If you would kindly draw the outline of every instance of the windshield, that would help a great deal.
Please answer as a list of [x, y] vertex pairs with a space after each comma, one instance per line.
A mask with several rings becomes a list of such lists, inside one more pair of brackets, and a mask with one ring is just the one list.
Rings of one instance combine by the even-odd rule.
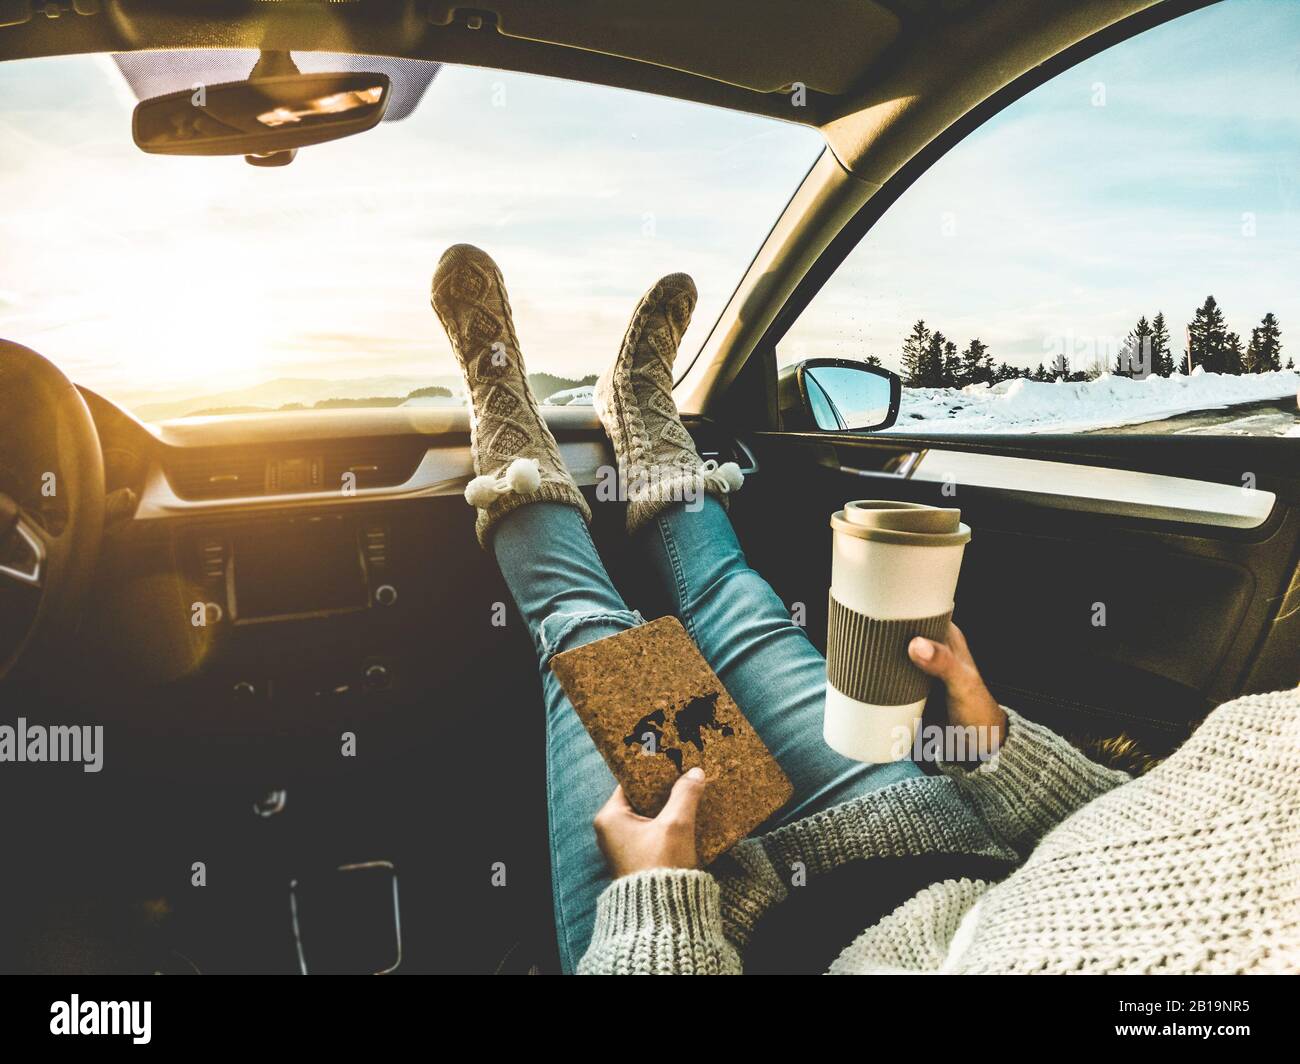
[[238, 159], [147, 156], [131, 142], [131, 111], [137, 101], [112, 56], [82, 56], [0, 63], [0, 335], [39, 350], [73, 378], [150, 420], [187, 415], [342, 405], [461, 403], [458, 368], [427, 301], [431, 271], [443, 249], [457, 241], [478, 244], [499, 261], [505, 276], [525, 356], [540, 398], [572, 402], [614, 355], [636, 300], [662, 273], [691, 272], [700, 288], [700, 304], [683, 344], [683, 358], [697, 350], [771, 225], [824, 144], [806, 127], [619, 90], [496, 71], [441, 66], [413, 113], [360, 135], [302, 150], [290, 166], [260, 169]]

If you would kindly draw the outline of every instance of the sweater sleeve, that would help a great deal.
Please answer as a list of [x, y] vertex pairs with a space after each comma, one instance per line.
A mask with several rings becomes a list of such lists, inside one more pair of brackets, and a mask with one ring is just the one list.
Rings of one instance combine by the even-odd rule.
[[652, 869], [615, 880], [599, 895], [593, 938], [577, 969], [579, 974], [741, 974], [741, 958], [723, 933], [719, 884], [709, 872], [681, 869]]
[[950, 763], [940, 764], [940, 771], [954, 779], [967, 799], [975, 806], [995, 836], [1025, 857], [1032, 851], [1040, 839], [1072, 813], [1104, 793], [1130, 780], [1127, 774], [1098, 765], [1049, 728], [1026, 719], [1004, 706], [1009, 725], [1002, 744], [993, 756], [973, 769]]

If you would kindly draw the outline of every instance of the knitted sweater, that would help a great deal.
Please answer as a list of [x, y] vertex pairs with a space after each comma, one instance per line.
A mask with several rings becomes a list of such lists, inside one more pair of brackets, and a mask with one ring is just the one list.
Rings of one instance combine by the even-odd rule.
[[927, 887], [862, 933], [831, 966], [831, 973], [930, 972], [1018, 973], [1109, 972], [1279, 972], [1300, 970], [1300, 689], [1240, 698], [1216, 709], [1174, 755], [1137, 780], [1095, 764], [1047, 728], [1008, 711], [1010, 726], [999, 752], [972, 771], [944, 764], [939, 775], [916, 778], [873, 792], [756, 838], [745, 840], [706, 870], [657, 869], [617, 879], [599, 897], [593, 940], [578, 967], [580, 973], [740, 973], [748, 936], [764, 913], [802, 887], [789, 885], [852, 861], [924, 853], [970, 854], [1013, 859], [1019, 866], [1001, 882], [952, 878]]

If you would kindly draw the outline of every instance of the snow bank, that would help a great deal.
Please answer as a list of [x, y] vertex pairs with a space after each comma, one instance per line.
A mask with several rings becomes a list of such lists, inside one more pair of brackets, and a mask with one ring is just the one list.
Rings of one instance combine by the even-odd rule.
[[1199, 368], [1192, 376], [1153, 377], [1137, 380], [1105, 374], [1095, 380], [1077, 383], [1046, 383], [1017, 379], [993, 385], [972, 385], [962, 389], [903, 388], [899, 420], [889, 432], [939, 434], [1076, 432], [1141, 423], [1195, 411], [1296, 395], [1300, 385], [1300, 374], [1291, 370], [1259, 374], [1231, 375], [1201, 372]]

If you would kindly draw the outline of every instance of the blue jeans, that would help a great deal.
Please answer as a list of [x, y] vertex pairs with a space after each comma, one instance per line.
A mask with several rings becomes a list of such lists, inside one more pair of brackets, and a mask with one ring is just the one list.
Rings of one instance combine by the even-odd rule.
[[[920, 773], [911, 761], [875, 766], [854, 762], [830, 750], [821, 738], [826, 664], [773, 590], [746, 562], [724, 508], [710, 495], [696, 512], [676, 503], [637, 533], [637, 547], [689, 634], [793, 783], [793, 798], [766, 827], [787, 823]], [[590, 942], [597, 898], [610, 879], [591, 822], [616, 786], [615, 781], [547, 664], [553, 654], [642, 624], [641, 614], [629, 610], [607, 575], [580, 514], [563, 504], [539, 503], [516, 508], [498, 524], [493, 544], [499, 566], [531, 634], [539, 658], [547, 718], [547, 786], [554, 904], [562, 968], [571, 973]]]

